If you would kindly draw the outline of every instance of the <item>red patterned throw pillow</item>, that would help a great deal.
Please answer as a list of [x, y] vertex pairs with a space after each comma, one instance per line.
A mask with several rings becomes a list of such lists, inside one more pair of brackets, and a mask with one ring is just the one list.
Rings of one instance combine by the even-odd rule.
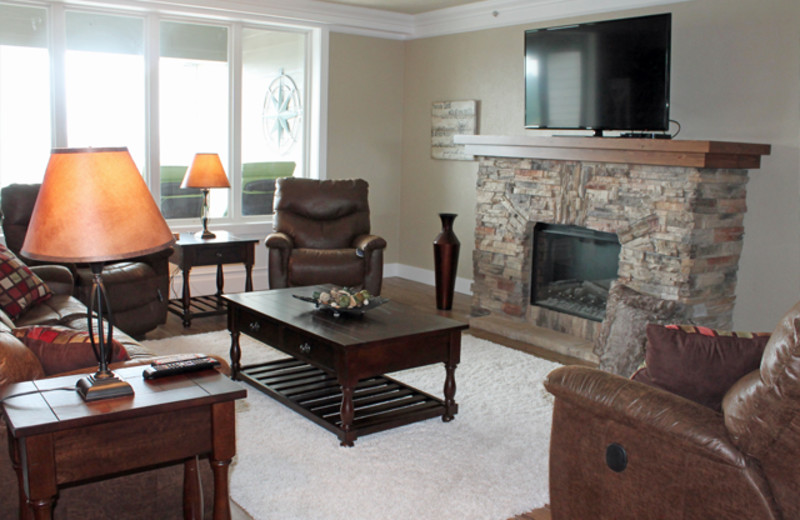
[[[46, 374], [51, 375], [91, 367], [97, 366], [98, 362], [94, 353], [88, 332], [57, 326], [28, 326], [14, 329], [13, 334], [33, 352], [39, 360]], [[112, 341], [112, 362], [123, 361], [130, 359], [127, 351], [123, 345], [116, 340]]]
[[770, 337], [769, 333], [719, 331], [705, 327], [686, 325], [664, 325], [649, 324], [646, 329], [647, 343], [645, 355], [645, 366], [633, 375], [632, 379], [661, 388], [717, 410], [721, 410], [721, 402], [728, 389], [740, 378], [759, 367], [764, 349]]
[[24, 264], [14, 253], [7, 249], [4, 245], [0, 244], [0, 306], [14, 321], [23, 314], [28, 308], [37, 303], [46, 300], [53, 295], [45, 283]]

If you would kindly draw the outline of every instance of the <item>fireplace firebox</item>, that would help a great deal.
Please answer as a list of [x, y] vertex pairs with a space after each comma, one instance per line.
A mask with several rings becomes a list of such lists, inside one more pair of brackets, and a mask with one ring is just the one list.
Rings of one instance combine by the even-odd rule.
[[616, 234], [597, 231], [577, 226], [540, 223], [534, 226], [533, 237], [533, 248], [531, 304], [599, 322], [604, 318], [608, 293], [611, 283], [617, 278], [620, 249], [620, 244]]

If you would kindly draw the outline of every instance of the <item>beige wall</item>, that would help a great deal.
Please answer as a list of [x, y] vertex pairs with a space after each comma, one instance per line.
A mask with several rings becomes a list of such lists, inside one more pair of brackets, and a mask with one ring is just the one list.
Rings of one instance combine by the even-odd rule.
[[[740, 265], [734, 326], [739, 329], [771, 330], [782, 313], [800, 298], [800, 71], [800, 3], [795, 0], [697, 0], [665, 7], [590, 17], [596, 19], [673, 11], [672, 117], [684, 126], [679, 138], [771, 143], [773, 151], [752, 174], [748, 189], [748, 213], [745, 220], [746, 237]], [[434, 101], [472, 99], [480, 101], [479, 134], [533, 134], [523, 129], [523, 33], [529, 25], [404, 42], [404, 57], [396, 42], [336, 35], [331, 44], [331, 93], [354, 88], [373, 100], [372, 88], [386, 88], [385, 78], [367, 86], [347, 73], [367, 71], [371, 67], [362, 60], [384, 53], [386, 58], [403, 59], [404, 73], [384, 70], [398, 62], [373, 64], [390, 78], [404, 77], [401, 106], [384, 112], [401, 113], [402, 137], [391, 143], [386, 123], [367, 113], [370, 129], [364, 128], [362, 115], [344, 112], [354, 107], [355, 99], [342, 108], [335, 105], [341, 100], [331, 95], [329, 158], [337, 157], [340, 168], [353, 152], [371, 161], [394, 160], [401, 149], [402, 171], [392, 164], [374, 175], [392, 192], [380, 195], [380, 200], [395, 207], [381, 222], [398, 217], [400, 224], [391, 257], [400, 264], [433, 270], [431, 242], [439, 230], [438, 211], [459, 213], [454, 228], [462, 243], [458, 276], [471, 279], [475, 198], [476, 162], [431, 160], [430, 155], [430, 108]], [[362, 151], [354, 137], [363, 137], [376, 148], [374, 154]], [[381, 99], [394, 101], [389, 92], [380, 92]], [[384, 177], [399, 174], [402, 184]], [[556, 25], [577, 20], [563, 20], [539, 25]]]
[[404, 42], [334, 33], [330, 38], [330, 62], [328, 118], [327, 177], [331, 179], [364, 178], [370, 185], [370, 203], [372, 232], [384, 237], [389, 244], [385, 252], [385, 263], [398, 263], [400, 249], [399, 228], [401, 223], [399, 204], [402, 175], [402, 132], [404, 53]]

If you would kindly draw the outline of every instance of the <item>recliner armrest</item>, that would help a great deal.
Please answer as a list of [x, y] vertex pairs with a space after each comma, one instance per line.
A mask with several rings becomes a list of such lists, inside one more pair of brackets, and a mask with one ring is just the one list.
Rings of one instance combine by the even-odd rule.
[[31, 271], [41, 278], [55, 295], [72, 295], [74, 288], [74, 278], [72, 273], [69, 268], [61, 265], [48, 264], [42, 265], [30, 266]]
[[724, 424], [723, 416], [714, 410], [666, 391], [596, 369], [578, 366], [565, 366], [552, 371], [544, 382], [545, 388], [558, 399], [562, 399], [576, 406], [586, 409], [589, 413], [645, 430], [650, 434], [662, 437], [698, 455], [715, 459], [719, 462], [741, 468], [748, 466], [746, 458], [733, 443]]
[[381, 236], [371, 235], [360, 235], [355, 237], [353, 241], [353, 247], [363, 251], [369, 251], [383, 249], [387, 246], [387, 242]]
[[275, 232], [268, 235], [265, 241], [266, 247], [271, 248], [286, 250], [294, 248], [293, 241], [290, 236], [284, 233], [280, 232]]

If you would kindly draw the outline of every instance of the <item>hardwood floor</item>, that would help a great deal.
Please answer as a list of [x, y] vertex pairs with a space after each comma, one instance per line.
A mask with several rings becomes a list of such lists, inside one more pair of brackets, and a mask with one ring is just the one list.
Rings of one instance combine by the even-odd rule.
[[[471, 311], [471, 297], [456, 292], [452, 309], [448, 311], [436, 310], [434, 287], [428, 285], [400, 278], [384, 278], [381, 296], [413, 307], [423, 311], [436, 313], [465, 323], [469, 322]], [[180, 318], [176, 314], [169, 313], [167, 323], [146, 334], [145, 339], [159, 339], [181, 335], [195, 334], [227, 329], [227, 317], [223, 315], [193, 320], [190, 328], [184, 328]], [[508, 520], [551, 520], [549, 507], [543, 507]], [[499, 336], [488, 337], [482, 333], [480, 337], [514, 348], [521, 347]], [[233, 520], [250, 520], [249, 516], [233, 504]], [[552, 354], [545, 356], [549, 359], [569, 364], [573, 359], [560, 359]], [[537, 352], [531, 352], [527, 349], [523, 349], [536, 356]]]

